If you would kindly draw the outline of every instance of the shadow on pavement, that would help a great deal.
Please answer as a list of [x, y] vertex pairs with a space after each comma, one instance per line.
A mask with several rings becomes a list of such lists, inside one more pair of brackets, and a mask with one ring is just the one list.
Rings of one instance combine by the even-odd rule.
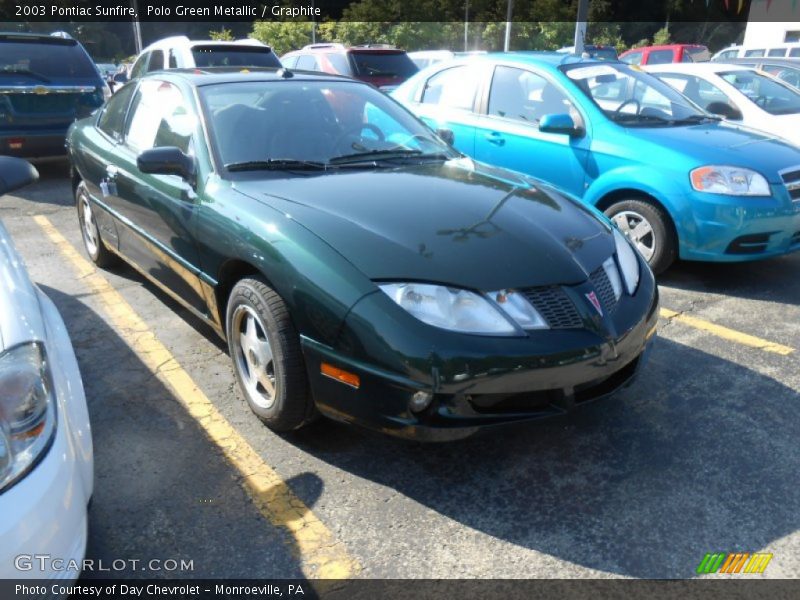
[[662, 337], [637, 383], [614, 398], [585, 407], [566, 420], [543, 422], [511, 431], [444, 445], [415, 445], [359, 432], [342, 425], [322, 422], [293, 436], [296, 446], [336, 467], [391, 488], [450, 519], [500, 539], [586, 567], [618, 575], [651, 578], [690, 578], [706, 552], [754, 551], [800, 528], [800, 495], [796, 492], [800, 458], [796, 450], [800, 432], [800, 399], [798, 392], [754, 371]]

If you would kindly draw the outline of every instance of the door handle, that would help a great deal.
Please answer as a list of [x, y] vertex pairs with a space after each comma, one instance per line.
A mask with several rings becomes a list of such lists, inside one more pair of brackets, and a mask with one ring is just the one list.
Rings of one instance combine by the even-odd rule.
[[486, 135], [485, 138], [489, 143], [499, 146], [503, 146], [505, 144], [505, 140], [499, 132], [493, 132]]

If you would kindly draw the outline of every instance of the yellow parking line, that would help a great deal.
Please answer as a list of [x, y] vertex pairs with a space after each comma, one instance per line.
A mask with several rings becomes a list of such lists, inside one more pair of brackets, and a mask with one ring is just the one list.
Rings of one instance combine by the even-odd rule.
[[106, 316], [122, 339], [132, 348], [143, 362], [173, 393], [176, 399], [199, 424], [241, 475], [241, 484], [263, 516], [274, 525], [283, 529], [291, 536], [291, 544], [299, 555], [306, 577], [318, 579], [343, 579], [355, 575], [361, 567], [331, 532], [291, 490], [275, 472], [217, 410], [207, 397], [133, 309], [89, 261], [82, 257], [45, 216], [34, 216], [35, 221], [73, 267], [77, 275], [101, 301]]
[[686, 314], [673, 311], [665, 308], [660, 308], [660, 316], [666, 319], [674, 321], [678, 321], [684, 324], [707, 332], [721, 338], [768, 352], [784, 355], [789, 355], [796, 350], [793, 348], [772, 342], [722, 326]]

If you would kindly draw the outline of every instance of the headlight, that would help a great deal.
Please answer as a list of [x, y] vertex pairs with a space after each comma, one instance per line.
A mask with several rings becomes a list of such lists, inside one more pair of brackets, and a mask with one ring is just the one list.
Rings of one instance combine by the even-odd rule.
[[465, 290], [429, 284], [405, 283], [379, 284], [380, 289], [400, 306], [418, 319], [430, 325], [454, 331], [477, 334], [515, 335], [518, 331], [511, 321], [507, 318], [485, 298], [473, 292]]
[[24, 475], [42, 453], [46, 451], [55, 432], [56, 421], [55, 408], [51, 387], [51, 379], [42, 347], [37, 342], [18, 346], [0, 354], [0, 493]]
[[614, 237], [616, 248], [617, 259], [627, 292], [632, 296], [638, 286], [640, 275], [640, 270], [639, 261], [636, 252], [627, 237], [614, 227]]
[[762, 175], [752, 170], [744, 168], [724, 166], [706, 166], [695, 169], [690, 172], [690, 178], [692, 186], [696, 191], [729, 195], [756, 196], [771, 196], [771, 191], [768, 183]]

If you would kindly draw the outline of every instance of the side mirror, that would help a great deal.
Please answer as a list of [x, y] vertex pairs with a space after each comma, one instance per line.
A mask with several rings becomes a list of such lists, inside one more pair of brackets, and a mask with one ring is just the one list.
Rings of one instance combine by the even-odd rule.
[[549, 114], [543, 116], [539, 122], [539, 130], [548, 133], [565, 134], [571, 136], [575, 136], [581, 133], [580, 129], [575, 123], [570, 115], [565, 113]]
[[37, 170], [27, 161], [16, 157], [0, 156], [0, 195], [8, 193], [30, 184], [38, 180], [39, 175]]
[[740, 110], [734, 106], [725, 102], [715, 101], [707, 105], [706, 109], [709, 113], [721, 116], [726, 119], [737, 120], [741, 120], [743, 116]]
[[444, 128], [441, 128], [436, 130], [437, 135], [444, 141], [449, 145], [453, 145], [454, 141], [454, 134], [452, 130]]
[[193, 179], [195, 175], [195, 163], [193, 158], [185, 154], [178, 147], [160, 147], [146, 150], [137, 156], [137, 166], [141, 173], [171, 175], [176, 175], [193, 184]]

